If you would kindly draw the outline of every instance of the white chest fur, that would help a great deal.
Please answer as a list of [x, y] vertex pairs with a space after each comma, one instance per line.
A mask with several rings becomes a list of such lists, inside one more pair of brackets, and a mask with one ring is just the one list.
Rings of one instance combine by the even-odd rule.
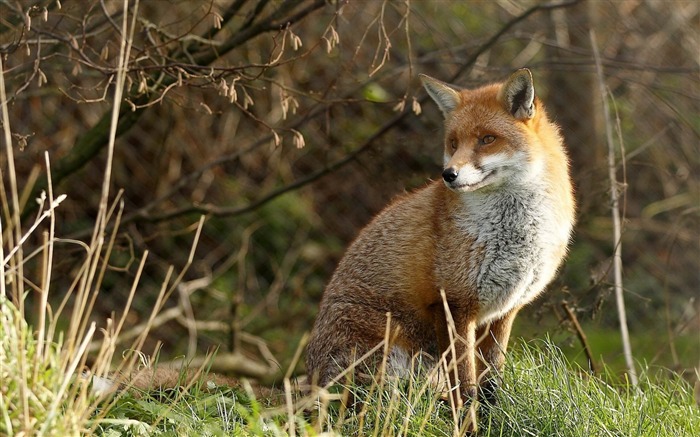
[[519, 187], [506, 190], [468, 193], [464, 195], [465, 212], [456, 215], [459, 228], [474, 238], [472, 253], [479, 253], [478, 262], [473, 263], [467, 275], [469, 283], [477, 289], [480, 311], [479, 317], [481, 324], [497, 318], [516, 307], [528, 303], [538, 295], [552, 279], [560, 262], [562, 247], [567, 244], [570, 227], [568, 223], [561, 223], [552, 199], [545, 195], [544, 187]]

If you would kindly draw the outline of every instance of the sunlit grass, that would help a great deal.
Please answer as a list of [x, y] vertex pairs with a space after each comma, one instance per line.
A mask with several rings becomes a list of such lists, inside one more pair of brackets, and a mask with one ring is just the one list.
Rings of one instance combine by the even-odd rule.
[[637, 390], [626, 381], [611, 373], [605, 367], [603, 377], [594, 377], [568, 362], [561, 351], [545, 341], [515, 349], [504, 373], [504, 381], [498, 404], [490, 409], [482, 424], [487, 435], [506, 435], [510, 436], [531, 435], [583, 436], [613, 435], [636, 436], [652, 435], [667, 436], [700, 435], [700, 416], [693, 400], [690, 386], [679, 377], [658, 377], [649, 369], [643, 369], [640, 375], [640, 385]]
[[[211, 391], [196, 387], [185, 393], [179, 391], [127, 394], [120, 398], [96, 430], [109, 436], [135, 436], [141, 433], [173, 435], [244, 435], [248, 436], [293, 435], [433, 436], [462, 435], [443, 396], [422, 377], [406, 380], [387, 379], [379, 384], [367, 386], [340, 386], [335, 390], [322, 393], [314, 407], [297, 409], [292, 419], [287, 415], [284, 396], [256, 397], [253, 390], [244, 384], [236, 388], [221, 388]], [[547, 341], [516, 344], [502, 375], [503, 381], [496, 406], [480, 406], [479, 436], [691, 436], [700, 435], [700, 413], [694, 402], [689, 384], [679, 377], [669, 377], [667, 372], [658, 375], [650, 369], [642, 369], [639, 389], [634, 389], [626, 382], [607, 372], [600, 377], [591, 376], [567, 360], [560, 350]], [[292, 407], [310, 406], [313, 399], [295, 392], [292, 397]], [[355, 401], [346, 408], [339, 400], [348, 390]]]
[[82, 394], [79, 385], [71, 384], [72, 375], [66, 372], [62, 362], [62, 343], [58, 342], [46, 344], [46, 349], [40, 350], [35, 330], [22, 318], [20, 312], [10, 301], [0, 298], [0, 408], [0, 435], [12, 435], [13, 430], [30, 430], [51, 435], [76, 435], [80, 432], [85, 421], [84, 412], [91, 399]]

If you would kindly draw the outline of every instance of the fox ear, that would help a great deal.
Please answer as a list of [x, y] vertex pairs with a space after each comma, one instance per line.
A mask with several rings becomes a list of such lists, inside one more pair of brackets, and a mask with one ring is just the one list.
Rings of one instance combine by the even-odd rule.
[[507, 110], [517, 119], [524, 120], [534, 118], [535, 112], [534, 99], [535, 95], [532, 75], [529, 69], [523, 68], [514, 72], [503, 86], [500, 92], [500, 98]]
[[430, 96], [436, 103], [445, 116], [446, 116], [457, 108], [460, 102], [460, 95], [458, 91], [448, 84], [423, 74], [419, 75], [424, 87]]

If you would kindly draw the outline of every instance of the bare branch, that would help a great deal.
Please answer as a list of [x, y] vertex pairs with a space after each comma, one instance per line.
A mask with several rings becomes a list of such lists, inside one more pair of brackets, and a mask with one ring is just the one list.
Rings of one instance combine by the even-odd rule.
[[619, 186], [616, 175], [615, 152], [611, 122], [610, 111], [607, 101], [608, 95], [605, 84], [603, 70], [601, 65], [594, 31], [590, 30], [590, 37], [596, 63], [601, 98], [604, 114], [607, 148], [608, 146], [608, 165], [610, 184], [611, 210], [613, 225], [613, 240], [614, 248], [613, 259], [614, 287], [624, 354], [629, 377], [633, 387], [637, 387], [638, 383], [636, 371], [633, 359], [627, 323], [622, 276], [622, 250], [621, 225], [619, 199]]
[[[276, 189], [247, 205], [239, 207], [225, 207], [204, 204], [187, 206], [162, 214], [150, 215], [141, 209], [138, 219], [153, 222], [164, 221], [191, 214], [201, 214], [230, 217], [245, 214], [255, 210], [261, 206], [282, 195], [307, 185], [337, 170], [354, 161], [359, 156], [372, 148], [375, 142], [401, 123], [408, 115], [413, 114], [410, 108], [395, 115], [380, 127], [353, 151], [344, 157], [320, 169], [315, 172], [288, 185]], [[566, 2], [536, 5], [507, 23], [497, 33], [478, 48], [458, 70], [450, 80], [454, 81], [474, 64], [478, 56], [496, 44], [498, 38], [507, 32], [512, 27], [537, 11], [570, 6], [581, 0], [572, 0]], [[417, 100], [421, 105], [428, 100], [427, 94]]]
[[[208, 65], [223, 55], [262, 33], [274, 30], [279, 30], [302, 19], [325, 4], [325, 0], [316, 0], [290, 16], [286, 15], [294, 11], [298, 5], [304, 3], [299, 1], [289, 1], [284, 3], [267, 17], [239, 32], [218, 47], [208, 46], [205, 51], [194, 57], [197, 64], [201, 66]], [[52, 175], [54, 186], [58, 185], [64, 178], [72, 174], [96, 156], [107, 144], [111, 114], [107, 111], [97, 123], [79, 139], [69, 154], [56, 162], [56, 168]], [[140, 118], [148, 104], [155, 98], [153, 94], [138, 93], [132, 90], [126, 97], [120, 108], [117, 137], [129, 130]], [[176, 76], [166, 77], [158, 80], [152, 75], [151, 79], [163, 89], [177, 81]], [[34, 198], [40, 191], [46, 188], [47, 182], [44, 175], [34, 187], [30, 198]], [[36, 209], [36, 203], [29, 202], [22, 212], [22, 217], [26, 217]], [[163, 70], [157, 70], [154, 75], [158, 75]]]

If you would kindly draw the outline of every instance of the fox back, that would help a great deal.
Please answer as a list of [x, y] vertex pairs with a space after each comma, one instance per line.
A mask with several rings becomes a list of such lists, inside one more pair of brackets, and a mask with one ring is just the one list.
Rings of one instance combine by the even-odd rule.
[[[444, 167], [442, 179], [396, 199], [366, 226], [347, 250], [325, 290], [307, 351], [307, 372], [320, 385], [328, 384], [338, 373], [384, 340], [390, 322], [389, 372], [402, 375], [409, 367], [412, 355], [422, 353], [436, 361], [444, 355], [456, 368], [451, 399], [460, 405], [480, 393], [491, 401], [497, 380], [497, 371], [502, 365], [512, 323], [519, 309], [539, 295], [553, 278], [567, 250], [574, 219], [574, 205], [566, 152], [557, 126], [549, 120], [542, 103], [535, 95], [531, 72], [521, 68], [505, 82], [465, 91], [423, 75], [423, 84], [444, 115]], [[381, 358], [381, 349], [365, 361], [371, 366]], [[451, 344], [449, 330], [452, 323], [458, 340]], [[482, 381], [477, 381], [477, 374], [487, 375]], [[452, 349], [452, 359], [445, 354]]]

